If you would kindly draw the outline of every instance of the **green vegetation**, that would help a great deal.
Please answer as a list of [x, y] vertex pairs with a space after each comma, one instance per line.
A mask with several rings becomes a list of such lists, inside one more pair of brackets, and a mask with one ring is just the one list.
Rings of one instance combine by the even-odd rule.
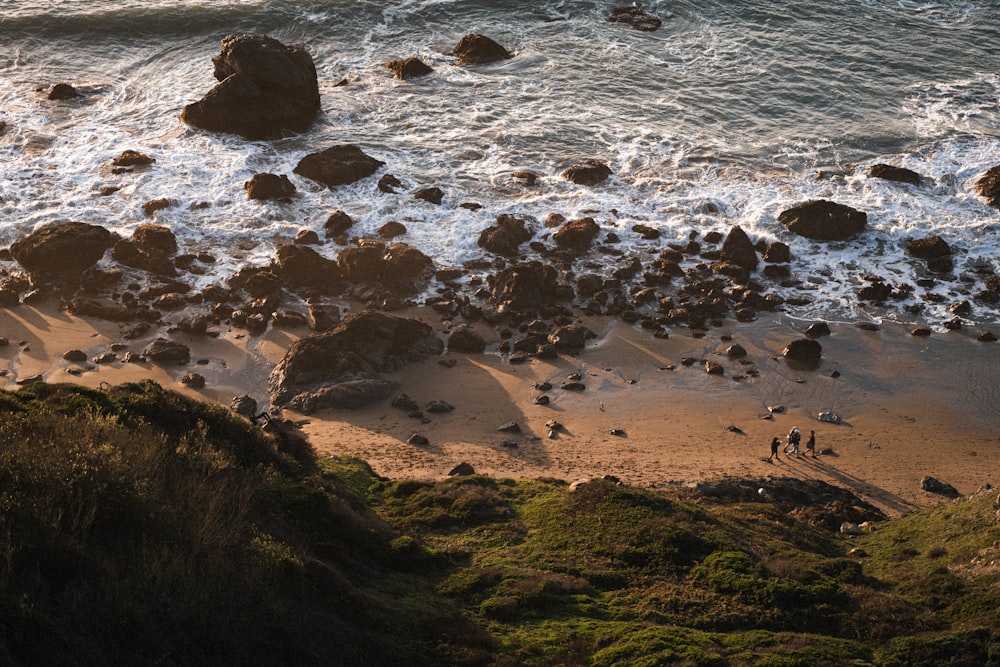
[[469, 476], [433, 482], [382, 479], [364, 461], [348, 458], [315, 459], [308, 444], [280, 424], [264, 430], [218, 407], [195, 402], [148, 382], [97, 391], [66, 385], [37, 384], [0, 395], [0, 658], [5, 664], [318, 665], [1000, 665], [1000, 528], [994, 491], [888, 521], [852, 539], [830, 528], [844, 518], [855, 520], [867, 511], [861, 501], [791, 506], [779, 502], [780, 488], [765, 498], [733, 487], [702, 496], [685, 489], [639, 490], [598, 479], [572, 488], [558, 480], [516, 480]]

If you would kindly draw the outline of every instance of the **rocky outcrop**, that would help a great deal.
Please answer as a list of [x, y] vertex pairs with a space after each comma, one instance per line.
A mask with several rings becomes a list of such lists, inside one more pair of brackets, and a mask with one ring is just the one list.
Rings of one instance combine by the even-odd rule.
[[490, 63], [512, 58], [511, 54], [502, 46], [490, 38], [480, 34], [473, 33], [466, 35], [453, 47], [452, 52], [458, 59], [459, 63], [463, 65]]
[[721, 252], [721, 258], [723, 262], [730, 262], [749, 272], [756, 270], [759, 262], [754, 245], [743, 229], [737, 225], [733, 227], [724, 242]]
[[294, 173], [319, 182], [331, 188], [340, 185], [350, 184], [372, 175], [385, 163], [367, 155], [357, 146], [348, 144], [334, 146], [317, 153], [310, 154], [301, 159], [294, 169]]
[[209, 131], [233, 133], [254, 140], [279, 138], [290, 132], [300, 133], [308, 130], [320, 108], [320, 100], [316, 70], [312, 58], [304, 48], [285, 45], [265, 35], [237, 34], [222, 39], [220, 53], [213, 58], [215, 78], [220, 82], [200, 101], [186, 106], [181, 113], [181, 121]]
[[552, 238], [560, 248], [577, 254], [582, 253], [589, 249], [593, 241], [599, 234], [600, 228], [594, 219], [590, 217], [585, 217], [567, 222], [554, 233]]
[[907, 244], [907, 250], [910, 255], [916, 258], [929, 260], [943, 257], [947, 257], [952, 254], [952, 250], [948, 243], [940, 236], [936, 236], [910, 240]]
[[996, 208], [1000, 209], [1000, 165], [996, 165], [988, 170], [976, 183], [976, 190], [978, 194], [985, 198], [990, 205]]
[[563, 177], [571, 182], [581, 185], [593, 186], [602, 182], [611, 176], [612, 172], [610, 168], [602, 162], [593, 159], [589, 159], [578, 164], [572, 165], [563, 172]]
[[34, 279], [49, 280], [78, 280], [83, 272], [95, 265], [113, 244], [116, 237], [108, 230], [99, 226], [81, 222], [69, 222], [45, 226], [15, 241], [10, 248], [11, 255]]
[[559, 297], [557, 275], [556, 269], [550, 265], [533, 261], [513, 265], [502, 270], [492, 280], [490, 294], [490, 302], [502, 309], [510, 309], [519, 310], [536, 308], [541, 305], [555, 302]]
[[786, 226], [793, 233], [813, 240], [836, 241], [848, 239], [864, 230], [867, 224], [867, 214], [851, 207], [826, 200], [811, 200], [788, 209], [779, 214], [778, 221]]
[[274, 199], [287, 200], [296, 193], [296, 189], [287, 176], [270, 173], [257, 173], [244, 183], [244, 188], [249, 198], [256, 200], [267, 200]]
[[478, 245], [488, 251], [506, 257], [516, 257], [519, 253], [521, 244], [529, 240], [533, 234], [526, 226], [526, 220], [522, 218], [508, 214], [502, 214], [497, 217], [496, 224], [483, 230], [478, 238]]
[[396, 243], [387, 247], [381, 243], [366, 241], [357, 247], [344, 249], [338, 256], [337, 263], [345, 279], [354, 283], [365, 283], [378, 282], [401, 293], [412, 294], [423, 288], [433, 275], [433, 261], [425, 254], [404, 243]]
[[916, 185], [920, 185], [922, 177], [918, 173], [908, 169], [884, 164], [876, 164], [869, 167], [868, 174], [870, 177]]
[[409, 57], [409, 58], [393, 60], [387, 63], [386, 67], [395, 76], [400, 79], [406, 80], [419, 77], [433, 72], [433, 69], [417, 57]]
[[315, 288], [325, 292], [332, 292], [342, 281], [342, 276], [337, 262], [324, 257], [310, 247], [299, 244], [288, 244], [279, 248], [271, 266], [271, 271], [281, 278], [285, 286], [296, 288]]
[[307, 335], [294, 342], [268, 378], [272, 405], [291, 408], [307, 414], [326, 408], [356, 408], [390, 396], [396, 385], [379, 377], [380, 373], [397, 370], [407, 363], [442, 353], [444, 345], [430, 326], [417, 320], [398, 317], [374, 311], [363, 311], [349, 316], [329, 331]]

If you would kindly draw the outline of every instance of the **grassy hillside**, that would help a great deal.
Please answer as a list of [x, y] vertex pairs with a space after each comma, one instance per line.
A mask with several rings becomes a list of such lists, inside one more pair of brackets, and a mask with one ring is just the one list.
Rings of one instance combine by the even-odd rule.
[[[380, 478], [362, 461], [347, 458], [315, 460], [307, 443], [282, 428], [261, 429], [219, 407], [189, 400], [149, 382], [96, 391], [73, 386], [36, 384], [17, 392], [0, 392], [0, 664], [138, 664], [187, 665], [1000, 665], [1000, 534], [996, 490], [889, 521], [843, 490], [795, 480], [735, 480], [694, 489], [638, 490], [600, 479], [572, 488], [558, 480], [512, 480], [470, 476], [432, 483]], [[862, 536], [841, 536], [840, 521], [876, 520]]]

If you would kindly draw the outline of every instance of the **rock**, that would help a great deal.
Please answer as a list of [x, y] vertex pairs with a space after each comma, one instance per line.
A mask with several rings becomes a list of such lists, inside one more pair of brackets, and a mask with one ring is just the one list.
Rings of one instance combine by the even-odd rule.
[[723, 353], [728, 357], [734, 359], [742, 358], [747, 356], [747, 351], [743, 346], [737, 343], [734, 343], [726, 348]]
[[118, 156], [112, 159], [112, 165], [118, 167], [144, 166], [154, 163], [155, 159], [140, 152], [129, 149], [124, 151]]
[[721, 259], [725, 262], [731, 262], [747, 271], [754, 271], [758, 266], [758, 258], [753, 243], [741, 227], [737, 225], [732, 228], [726, 238], [721, 251]]
[[579, 164], [573, 165], [566, 169], [562, 174], [565, 179], [578, 185], [595, 186], [607, 179], [612, 174], [611, 170], [605, 163], [592, 159], [588, 159]]
[[463, 324], [451, 331], [448, 336], [447, 343], [447, 349], [451, 352], [459, 352], [482, 353], [486, 346], [485, 341], [480, 334], [467, 325]]
[[826, 412], [821, 412], [817, 415], [817, 419], [822, 422], [834, 424], [842, 424], [842, 418], [838, 414], [828, 411], [824, 411]]
[[910, 240], [907, 244], [907, 250], [911, 256], [922, 259], [928, 260], [943, 257], [947, 257], [952, 254], [952, 250], [947, 242], [939, 236], [935, 236], [930, 237]]
[[401, 293], [410, 294], [416, 293], [424, 289], [433, 276], [434, 272], [433, 260], [422, 252], [404, 243], [394, 243], [389, 246], [382, 258], [382, 267], [380, 279], [384, 285]]
[[177, 253], [178, 247], [175, 235], [170, 229], [161, 225], [142, 223], [133, 231], [132, 240], [141, 251], [148, 254], [158, 253], [164, 256], [169, 256]]
[[403, 224], [393, 220], [386, 223], [380, 227], [377, 231], [378, 236], [383, 239], [390, 240], [396, 237], [406, 234], [407, 230]]
[[64, 83], [58, 83], [53, 86], [48, 94], [47, 99], [55, 101], [75, 98], [80, 96], [79, 92], [72, 85]]
[[237, 414], [250, 419], [257, 413], [257, 401], [250, 396], [245, 394], [233, 398], [230, 404], [230, 409]]
[[830, 335], [831, 331], [828, 324], [824, 322], [817, 322], [810, 325], [805, 329], [804, 334], [810, 338], [817, 338]]
[[787, 244], [780, 242], [772, 242], [767, 245], [763, 255], [764, 261], [770, 263], [787, 263], [791, 261], [790, 248]]
[[484, 64], [512, 58], [511, 54], [502, 46], [490, 38], [480, 34], [472, 33], [462, 37], [457, 44], [453, 47], [452, 52], [458, 59], [459, 63], [463, 65], [474, 64]]
[[206, 381], [205, 377], [198, 373], [190, 372], [180, 378], [180, 383], [195, 389], [203, 389], [206, 385]]
[[354, 222], [350, 215], [341, 210], [337, 210], [332, 213], [324, 224], [324, 230], [328, 239], [344, 235]]
[[462, 462], [449, 471], [448, 476], [467, 476], [476, 474], [474, 469], [468, 462]]
[[516, 257], [520, 251], [520, 245], [531, 238], [533, 234], [526, 226], [526, 219], [508, 214], [502, 214], [496, 218], [496, 224], [483, 230], [480, 234], [478, 241], [478, 245], [488, 251], [506, 257]]
[[917, 325], [910, 330], [910, 335], [917, 337], [927, 337], [931, 336], [932, 332], [928, 326], [924, 325]]
[[170, 200], [166, 198], [155, 198], [145, 202], [142, 206], [143, 211], [145, 216], [150, 217], [156, 212], [170, 207]]
[[956, 499], [960, 495], [954, 487], [931, 476], [925, 476], [921, 479], [920, 486], [922, 490]]
[[414, 446], [424, 446], [429, 445], [429, 441], [427, 437], [420, 434], [414, 433], [406, 440], [407, 444]]
[[334, 305], [309, 304], [307, 315], [307, 325], [312, 331], [321, 332], [330, 330], [340, 322], [340, 311], [338, 307]]
[[437, 205], [441, 204], [445, 193], [438, 187], [426, 187], [418, 190], [414, 193], [414, 197], [428, 202]]
[[840, 534], [851, 535], [855, 536], [863, 534], [858, 524], [851, 522], [843, 522], [840, 527]]
[[8, 288], [0, 288], [0, 308], [12, 308], [20, 304], [20, 297], [18, 292]]
[[321, 243], [318, 233], [312, 230], [305, 229], [298, 231], [292, 243], [299, 245], [320, 245]]
[[510, 433], [521, 433], [521, 427], [516, 422], [510, 421], [512, 422], [507, 422], [501, 425], [497, 430], [501, 432]]
[[317, 153], [310, 154], [301, 159], [293, 171], [302, 176], [319, 182], [331, 188], [340, 185], [350, 184], [372, 175], [386, 163], [366, 155], [358, 146], [348, 144], [333, 146]]
[[787, 359], [800, 362], [814, 362], [819, 360], [822, 355], [822, 347], [820, 343], [812, 339], [806, 339], [792, 340], [783, 351], [783, 356]]
[[587, 340], [596, 338], [595, 334], [585, 326], [576, 324], [572, 324], [559, 327], [547, 336], [546, 340], [555, 347], [557, 351], [578, 350], [585, 348]]
[[642, 31], [656, 31], [662, 24], [661, 19], [655, 15], [647, 12], [634, 5], [617, 7], [613, 9], [608, 17], [608, 22], [625, 23], [637, 30]]
[[824, 200], [811, 200], [786, 210], [779, 214], [778, 221], [786, 226], [793, 233], [814, 240], [836, 241], [848, 239], [864, 230], [867, 224], [867, 214], [847, 206]]
[[220, 53], [213, 58], [215, 78], [220, 82], [200, 101], [186, 106], [181, 113], [181, 121], [209, 131], [233, 133], [252, 140], [280, 138], [290, 132], [302, 133], [308, 130], [320, 109], [320, 100], [316, 70], [312, 58], [304, 48], [285, 45], [265, 35], [228, 35], [222, 40]]
[[724, 367], [719, 363], [710, 359], [705, 362], [705, 370], [707, 374], [712, 375], [724, 375], [725, 371]]
[[10, 247], [11, 256], [34, 278], [62, 280], [78, 280], [82, 273], [96, 264], [113, 244], [115, 236], [103, 227], [80, 222], [69, 222], [50, 225], [40, 228], [17, 240]]
[[386, 66], [389, 71], [393, 73], [397, 78], [405, 80], [419, 77], [433, 72], [433, 69], [417, 57], [408, 57], [410, 58], [391, 60]]
[[555, 268], [548, 264], [533, 261], [531, 262], [511, 265], [498, 273], [493, 281], [490, 291], [490, 302], [503, 309], [528, 310], [556, 301], [558, 293], [557, 272]]
[[431, 413], [446, 413], [454, 410], [454, 406], [447, 402], [442, 400], [432, 400], [426, 405], [425, 409]]
[[585, 252], [599, 234], [600, 228], [592, 217], [585, 217], [566, 222], [553, 234], [552, 238], [560, 248], [576, 253]]
[[388, 396], [395, 387], [393, 383], [381, 380], [376, 374], [396, 370], [407, 363], [441, 353], [444, 345], [434, 334], [430, 326], [421, 322], [373, 311], [363, 311], [350, 315], [331, 330], [307, 335], [294, 342], [272, 372], [268, 381], [273, 406], [288, 406], [308, 414], [322, 408], [359, 407]]
[[869, 554], [863, 549], [859, 547], [856, 547], [849, 550], [848, 555], [861, 558], [866, 558]]
[[244, 186], [249, 198], [255, 200], [288, 199], [296, 193], [296, 189], [287, 176], [270, 173], [258, 173], [245, 182]]
[[286, 244], [279, 248], [270, 266], [271, 272], [280, 277], [285, 286], [296, 288], [314, 288], [328, 293], [333, 291], [342, 283], [343, 277], [337, 262], [324, 257], [311, 247], [298, 244]]
[[73, 349], [66, 352], [62, 355], [63, 359], [72, 363], [81, 363], [87, 361], [87, 354], [81, 350], [77, 349]]
[[408, 412], [419, 411], [419, 406], [416, 401], [406, 394], [400, 394], [392, 399], [391, 403], [392, 407]]
[[391, 194], [395, 193], [397, 189], [402, 187], [402, 182], [395, 176], [391, 174], [384, 174], [379, 180], [377, 184], [378, 190], [384, 193]]
[[1000, 209], [1000, 165], [996, 165], [985, 172], [985, 174], [976, 182], [976, 191], [987, 200], [988, 204], [996, 208]]
[[993, 342], [997, 341], [997, 336], [988, 330], [983, 330], [978, 332], [977, 337], [977, 341], [982, 342]]
[[146, 347], [143, 352], [143, 356], [151, 361], [161, 364], [186, 364], [190, 362], [190, 351], [187, 346], [178, 342], [163, 338], [157, 338]]
[[868, 167], [868, 176], [892, 181], [906, 183], [914, 185], [920, 185], [922, 177], [917, 173], [911, 170], [905, 168], [892, 166], [885, 164], [876, 164]]

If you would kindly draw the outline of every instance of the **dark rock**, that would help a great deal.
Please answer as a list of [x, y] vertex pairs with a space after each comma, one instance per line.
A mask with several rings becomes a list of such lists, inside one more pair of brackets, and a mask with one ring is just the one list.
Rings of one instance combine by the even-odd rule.
[[402, 182], [395, 176], [391, 174], [385, 174], [378, 181], [377, 187], [381, 192], [389, 194], [395, 193], [397, 188], [402, 188]]
[[786, 210], [779, 214], [778, 221], [786, 226], [793, 233], [814, 240], [836, 241], [848, 239], [864, 230], [867, 224], [867, 214], [848, 206], [825, 200], [811, 200]]
[[258, 173], [245, 182], [244, 186], [249, 198], [255, 200], [288, 199], [296, 193], [296, 189], [287, 176], [283, 174], [279, 175], [271, 173]]
[[594, 219], [590, 217], [585, 217], [566, 222], [562, 227], [553, 234], [553, 239], [559, 247], [577, 253], [586, 251], [600, 232], [600, 228]]
[[920, 485], [921, 489], [928, 492], [946, 496], [952, 498], [956, 498], [960, 496], [959, 492], [951, 485], [943, 482], [931, 476], [924, 476], [921, 480]]
[[831, 331], [828, 324], [824, 322], [817, 322], [810, 325], [805, 329], [804, 334], [811, 338], [815, 338], [830, 335]]
[[563, 177], [567, 180], [576, 184], [590, 186], [595, 186], [610, 177], [612, 173], [610, 169], [605, 163], [592, 159], [588, 159], [579, 164], [573, 165], [566, 169], [563, 173]]
[[997, 336], [988, 330], [983, 330], [978, 332], [977, 337], [977, 341], [982, 342], [993, 342], [997, 341]]
[[724, 350], [724, 354], [729, 358], [736, 359], [746, 357], [748, 353], [744, 347], [737, 343], [733, 343]]
[[447, 349], [452, 352], [463, 352], [480, 353], [484, 351], [486, 346], [485, 341], [480, 334], [467, 325], [461, 325], [449, 333], [447, 344]]
[[103, 227], [80, 222], [69, 222], [45, 226], [15, 241], [10, 248], [11, 256], [35, 278], [64, 280], [79, 279], [80, 275], [99, 261], [114, 242], [114, 235]]
[[649, 13], [634, 5], [617, 7], [612, 10], [608, 17], [608, 21], [612, 22], [628, 24], [636, 30], [650, 32], [657, 30], [662, 24], [661, 19], [656, 15]]
[[397, 221], [389, 221], [380, 227], [377, 231], [379, 237], [388, 240], [406, 234], [407, 230], [405, 226]]
[[307, 325], [312, 331], [321, 332], [330, 330], [340, 322], [340, 310], [335, 306], [331, 306], [315, 304], [311, 304], [308, 308], [307, 318]]
[[917, 337], [927, 337], [931, 336], [932, 332], [930, 328], [924, 325], [919, 325], [912, 328], [910, 332], [911, 335]]
[[414, 197], [428, 202], [437, 205], [441, 204], [445, 193], [438, 187], [427, 187], [418, 190], [414, 193]]
[[221, 41], [221, 52], [213, 58], [215, 78], [220, 82], [200, 101], [187, 105], [181, 113], [181, 121], [208, 131], [234, 133], [251, 140], [280, 138], [290, 131], [300, 133], [308, 130], [321, 106], [315, 65], [309, 53], [300, 47], [285, 45], [265, 35], [243, 35], [228, 35]]
[[51, 89], [47, 96], [49, 100], [53, 100], [55, 101], [75, 98], [80, 96], [79, 92], [72, 85], [64, 83], [56, 83]]
[[203, 389], [206, 385], [206, 381], [205, 377], [198, 373], [194, 372], [189, 372], [180, 378], [179, 382], [194, 389]]
[[133, 232], [132, 239], [140, 250], [148, 254], [157, 253], [167, 256], [175, 254], [178, 249], [176, 238], [172, 231], [165, 226], [146, 223], [141, 223]]
[[707, 374], [712, 375], [724, 375], [725, 371], [724, 367], [718, 362], [711, 360], [707, 360], [705, 363], [705, 370]]
[[644, 224], [637, 224], [632, 226], [632, 231], [640, 235], [645, 240], [655, 240], [661, 238], [661, 232], [657, 229]]
[[321, 242], [318, 233], [312, 230], [303, 229], [297, 233], [293, 241], [294, 244], [299, 245], [319, 245]]
[[510, 433], [521, 433], [521, 428], [517, 422], [511, 421], [512, 422], [507, 422], [501, 425], [497, 430], [501, 432]]
[[490, 252], [507, 257], [514, 257], [518, 255], [520, 250], [519, 246], [531, 238], [533, 234], [526, 226], [526, 219], [508, 214], [502, 214], [497, 217], [496, 224], [483, 230], [480, 234], [478, 241], [478, 245]]
[[922, 259], [928, 260], [943, 257], [947, 257], [952, 254], [952, 250], [948, 243], [938, 235], [930, 237], [910, 240], [907, 244], [907, 250], [911, 256]]
[[337, 210], [332, 213], [324, 224], [324, 230], [327, 238], [338, 237], [345, 234], [350, 227], [355, 223], [350, 215], [341, 210]]
[[7, 288], [0, 288], [0, 308], [12, 308], [20, 304], [20, 297], [17, 291]]
[[296, 244], [286, 244], [279, 248], [270, 267], [271, 272], [280, 277], [283, 285], [296, 288], [311, 287], [326, 292], [332, 292], [342, 281], [341, 271], [337, 262], [324, 257], [310, 247]]
[[462, 462], [449, 471], [448, 476], [467, 476], [476, 474], [474, 468], [466, 462]]
[[424, 446], [429, 445], [429, 441], [427, 437], [420, 434], [414, 433], [406, 440], [407, 444], [414, 446]]
[[170, 201], [166, 198], [155, 198], [145, 202], [142, 206], [142, 210], [147, 217], [151, 217], [156, 212], [170, 207]]
[[374, 282], [379, 280], [383, 270], [382, 260], [385, 250], [384, 244], [367, 244], [342, 250], [338, 256], [337, 263], [345, 279], [351, 282]]
[[814, 362], [819, 360], [822, 355], [822, 347], [820, 343], [812, 339], [800, 339], [791, 341], [783, 351], [783, 356], [787, 359], [800, 362]]
[[787, 244], [780, 242], [772, 242], [766, 246], [763, 256], [764, 261], [770, 263], [787, 263], [791, 261], [790, 248]]
[[164, 338], [158, 338], [149, 344], [143, 351], [143, 356], [153, 362], [161, 364], [187, 364], [190, 360], [190, 350], [186, 345]]
[[453, 47], [452, 52], [458, 59], [461, 65], [489, 63], [512, 58], [511, 54], [502, 46], [490, 38], [480, 34], [473, 33], [466, 35]]
[[988, 170], [976, 183], [976, 190], [978, 194], [984, 197], [991, 206], [1000, 209], [1000, 165], [996, 165]]
[[909, 169], [883, 164], [876, 164], [869, 167], [868, 174], [870, 177], [911, 184], [914, 185], [920, 185], [922, 179], [921, 175]]
[[442, 353], [443, 343], [434, 334], [430, 326], [421, 322], [372, 311], [364, 311], [350, 315], [329, 331], [307, 335], [294, 342], [268, 378], [273, 405], [290, 407], [307, 414], [323, 408], [358, 407], [389, 395], [395, 385], [376, 377], [378, 373], [394, 371], [411, 361]]
[[559, 351], [570, 350], [578, 350], [584, 348], [587, 340], [596, 338], [596, 336], [591, 330], [581, 325], [573, 324], [558, 327], [557, 329], [547, 336], [547, 341]]
[[726, 238], [721, 251], [721, 259], [725, 262], [731, 262], [747, 271], [754, 271], [758, 265], [758, 258], [753, 244], [749, 237], [741, 227], [737, 225], [732, 228]]
[[557, 270], [550, 265], [534, 261], [511, 265], [498, 273], [492, 283], [490, 293], [490, 302], [503, 309], [528, 310], [556, 301], [557, 295]]
[[411, 294], [421, 291], [429, 282], [434, 273], [433, 260], [422, 252], [404, 243], [394, 243], [387, 248], [382, 260], [383, 265], [380, 277], [381, 282], [387, 286], [402, 293]]
[[419, 406], [415, 400], [405, 394], [400, 394], [392, 399], [391, 403], [392, 407], [408, 412], [419, 411]]
[[303, 157], [294, 169], [294, 173], [319, 182], [331, 188], [340, 185], [350, 184], [372, 175], [386, 163], [366, 155], [359, 147], [352, 145], [338, 145]]
[[154, 163], [155, 159], [142, 153], [132, 150], [125, 150], [118, 156], [112, 159], [113, 166], [120, 167], [145, 166]]
[[237, 414], [250, 419], [257, 413], [257, 401], [248, 395], [244, 394], [233, 398], [230, 404], [230, 409]]
[[264, 267], [246, 267], [238, 272], [229, 279], [228, 284], [233, 289], [241, 289], [256, 298], [264, 297], [279, 292], [283, 284], [282, 278], [271, 270]]
[[433, 400], [428, 402], [425, 408], [428, 412], [437, 414], [450, 412], [454, 410], [454, 406], [447, 402], [442, 400]]
[[397, 78], [405, 80], [419, 77], [433, 72], [433, 68], [428, 65], [418, 58], [414, 57], [392, 60], [386, 66], [389, 71]]

